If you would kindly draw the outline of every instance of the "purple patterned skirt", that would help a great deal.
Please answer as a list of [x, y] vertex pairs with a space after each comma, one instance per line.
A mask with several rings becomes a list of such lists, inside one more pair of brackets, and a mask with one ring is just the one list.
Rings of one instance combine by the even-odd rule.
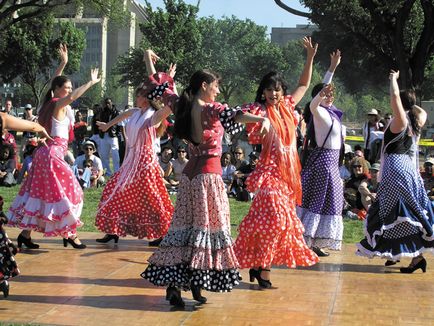
[[305, 240], [309, 247], [327, 248], [334, 250], [341, 250], [343, 227], [342, 217], [343, 201], [343, 184], [339, 172], [339, 158], [340, 150], [334, 149], [316, 148], [312, 152], [302, 172], [302, 187], [303, 191], [301, 207], [297, 207], [297, 213], [305, 228]]

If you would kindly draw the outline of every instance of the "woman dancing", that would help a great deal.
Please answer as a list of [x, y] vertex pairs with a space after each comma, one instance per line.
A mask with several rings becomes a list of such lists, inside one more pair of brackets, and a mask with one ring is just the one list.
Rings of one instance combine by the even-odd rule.
[[107, 234], [96, 242], [106, 243], [113, 239], [117, 243], [120, 235], [124, 237], [128, 234], [140, 238], [160, 238], [167, 233], [173, 211], [173, 206], [164, 184], [156, 154], [154, 150], [157, 137], [164, 133], [165, 124], [161, 122], [171, 114], [171, 109], [168, 105], [161, 109], [159, 104], [153, 100], [155, 90], [164, 90], [164, 83], [173, 91], [173, 78], [176, 67], [172, 65], [168, 75], [164, 73], [156, 73], [154, 63], [158, 58], [152, 50], [147, 50], [144, 57], [149, 76], [136, 91], [136, 107], [125, 112], [107, 123], [97, 122], [98, 127], [104, 132], [114, 125], [126, 119], [127, 150], [126, 157], [121, 167], [108, 182], [104, 189], [98, 208], [95, 224], [100, 230]]
[[46, 237], [59, 236], [63, 237], [63, 243], [65, 247], [69, 244], [77, 249], [83, 249], [87, 247], [78, 240], [76, 229], [83, 224], [80, 219], [83, 203], [83, 192], [71, 169], [64, 159], [65, 154], [68, 148], [68, 141], [73, 131], [74, 116], [70, 104], [81, 96], [89, 88], [99, 82], [98, 69], [91, 69], [91, 80], [73, 91], [71, 80], [64, 76], [56, 76], [52, 81], [51, 86], [45, 97], [38, 115], [38, 121], [48, 132], [52, 139], [47, 141], [47, 145], [36, 149], [29, 174], [23, 183], [17, 196], [11, 206], [8, 213], [9, 225], [20, 227], [23, 230], [18, 237], [18, 246], [21, 247], [23, 243], [27, 248], [36, 249], [40, 246], [32, 242], [30, 236], [31, 230], [42, 232]]
[[[224, 128], [229, 132], [238, 132], [241, 126], [233, 121], [236, 111], [214, 101], [219, 92], [219, 77], [210, 71], [200, 70], [193, 74], [188, 85], [174, 106], [175, 118], [175, 132], [177, 136], [189, 141], [190, 160], [185, 167], [180, 181], [174, 215], [168, 232], [157, 250], [149, 259], [149, 266], [141, 275], [155, 285], [167, 287], [166, 298], [174, 306], [185, 306], [179, 289], [191, 290], [195, 300], [204, 303], [208, 300], [201, 295], [201, 289], [214, 292], [229, 292], [239, 281], [238, 262], [234, 253], [230, 227], [229, 205], [224, 183], [221, 176], [222, 172], [220, 161]], [[269, 125], [268, 119], [261, 117], [252, 117], [250, 122], [263, 122], [263, 128], [267, 129]], [[167, 93], [163, 96], [166, 100], [175, 103], [173, 94]]]
[[412, 258], [410, 265], [399, 270], [403, 273], [412, 273], [419, 269], [426, 271], [427, 263], [423, 256], [424, 251], [433, 251], [434, 245], [433, 225], [434, 221], [433, 204], [427, 196], [418, 167], [418, 148], [417, 144], [421, 129], [427, 120], [427, 114], [423, 109], [415, 105], [416, 101], [415, 93], [411, 90], [399, 91], [398, 84], [399, 72], [391, 71], [389, 76], [390, 82], [390, 101], [393, 113], [393, 118], [385, 131], [382, 149], [382, 161], [379, 179], [380, 183], [375, 200], [369, 208], [364, 227], [365, 238], [357, 245], [358, 249], [357, 254], [369, 257], [379, 257], [387, 259], [386, 266], [393, 265], [404, 257]]
[[[271, 122], [270, 131], [263, 137], [256, 132], [260, 129], [259, 124], [247, 124], [250, 144], [262, 144], [262, 150], [257, 166], [246, 181], [248, 191], [255, 194], [250, 210], [239, 226], [239, 234], [236, 240], [235, 249], [241, 268], [249, 268], [250, 282], [257, 280], [260, 287], [269, 289], [272, 285], [270, 279], [270, 270], [272, 265], [285, 265], [292, 268], [299, 266], [311, 266], [317, 262], [318, 258], [306, 245], [303, 238], [303, 225], [297, 217], [295, 209], [297, 203], [301, 202], [300, 165], [297, 152], [296, 135], [296, 129], [298, 122], [294, 114], [294, 107], [301, 100], [309, 86], [312, 72], [313, 59], [317, 50], [317, 45], [313, 46], [310, 38], [304, 37], [303, 44], [307, 51], [306, 62], [297, 87], [291, 94], [287, 94], [287, 85], [279, 74], [272, 72], [263, 77], [256, 94], [256, 103], [243, 107], [250, 113], [260, 117], [267, 117]], [[241, 115], [236, 117], [237, 122], [246, 122], [245, 117]]]

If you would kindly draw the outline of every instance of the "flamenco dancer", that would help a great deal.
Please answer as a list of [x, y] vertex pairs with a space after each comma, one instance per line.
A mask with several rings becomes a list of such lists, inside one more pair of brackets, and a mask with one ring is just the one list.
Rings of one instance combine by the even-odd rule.
[[104, 189], [98, 208], [95, 224], [101, 231], [107, 234], [96, 242], [106, 243], [113, 239], [116, 244], [120, 236], [124, 237], [128, 234], [140, 238], [160, 238], [167, 233], [173, 212], [173, 207], [162, 178], [158, 161], [154, 150], [157, 137], [164, 133], [165, 125], [163, 121], [171, 114], [171, 109], [168, 105], [160, 109], [160, 105], [154, 100], [159, 91], [163, 92], [166, 86], [173, 92], [173, 78], [176, 67], [172, 65], [168, 74], [155, 72], [154, 63], [158, 58], [153, 51], [147, 49], [144, 58], [149, 76], [136, 91], [136, 107], [125, 112], [107, 123], [97, 122], [98, 128], [104, 131], [126, 119], [127, 150], [126, 157], [121, 167], [108, 182]]
[[343, 142], [341, 118], [344, 113], [333, 105], [334, 99], [334, 88], [330, 83], [334, 72], [340, 61], [341, 56], [339, 49], [330, 55], [331, 59], [330, 67], [326, 74], [322, 83], [315, 85], [312, 91], [312, 100], [306, 107], [304, 115], [308, 124], [306, 138], [317, 144], [308, 157], [301, 172], [303, 192], [301, 205], [297, 207], [297, 214], [304, 225], [305, 231], [304, 235], [307, 245], [321, 258], [330, 254], [322, 249], [327, 248], [333, 250], [340, 250], [342, 245], [343, 227], [342, 213], [343, 203], [343, 187], [339, 172], [340, 151]]
[[[0, 195], [0, 290], [3, 294], [4, 298], [8, 298], [10, 286], [8, 280], [20, 274], [14, 256], [18, 252], [16, 248], [8, 237], [2, 225], [7, 225], [8, 220], [3, 212], [3, 199]], [[40, 125], [34, 122], [16, 118], [0, 111], [0, 132], [2, 132], [4, 128], [10, 130], [21, 131], [38, 132], [42, 136], [48, 139], [50, 138], [45, 129]], [[0, 147], [2, 146], [2, 142], [0, 142]]]
[[408, 267], [400, 268], [401, 273], [412, 273], [419, 269], [426, 271], [427, 263], [423, 256], [424, 251], [433, 252], [434, 244], [434, 237], [433, 230], [434, 220], [433, 205], [427, 196], [418, 167], [418, 148], [417, 144], [421, 129], [427, 120], [427, 114], [423, 109], [415, 105], [416, 101], [415, 93], [411, 90], [399, 91], [398, 85], [399, 71], [392, 70], [389, 75], [390, 83], [390, 101], [393, 113], [393, 118], [385, 131], [382, 149], [382, 161], [380, 173], [380, 184], [376, 199], [369, 209], [364, 227], [365, 238], [357, 245], [358, 249], [357, 254], [371, 258], [378, 257], [387, 259], [385, 266], [395, 265], [401, 258], [407, 257], [412, 259]]
[[[317, 45], [313, 46], [310, 38], [305, 37], [302, 44], [307, 51], [307, 59], [297, 87], [290, 95], [287, 91], [287, 85], [279, 73], [271, 72], [263, 77], [256, 94], [256, 102], [242, 108], [257, 117], [267, 117], [271, 123], [270, 131], [262, 138], [258, 133], [261, 124], [247, 124], [250, 144], [262, 144], [262, 151], [257, 165], [246, 181], [248, 191], [255, 194], [250, 210], [239, 226], [239, 234], [235, 243], [235, 251], [241, 268], [250, 268], [249, 273], [251, 283], [256, 279], [261, 288], [269, 288], [273, 285], [270, 280], [270, 270], [272, 265], [285, 265], [291, 268], [298, 266], [310, 266], [318, 262], [318, 258], [308, 247], [303, 238], [303, 226], [296, 214], [296, 204], [301, 202], [300, 164], [297, 152], [296, 135], [297, 119], [294, 114], [294, 107], [301, 100], [309, 86], [312, 72], [313, 59], [317, 50]], [[246, 122], [245, 117], [241, 115], [234, 119], [239, 122]]]
[[32, 166], [27, 177], [23, 183], [17, 196], [11, 206], [8, 213], [9, 225], [16, 226], [23, 230], [18, 237], [18, 248], [23, 244], [29, 249], [36, 249], [40, 247], [32, 241], [30, 236], [31, 230], [41, 232], [48, 237], [59, 236], [63, 237], [63, 243], [65, 247], [69, 244], [77, 249], [83, 249], [87, 247], [78, 240], [76, 229], [83, 224], [80, 219], [83, 203], [83, 192], [71, 169], [64, 159], [65, 154], [68, 148], [68, 141], [73, 133], [74, 116], [70, 104], [81, 96], [89, 88], [99, 82], [98, 69], [91, 69], [91, 80], [73, 91], [71, 81], [66, 77], [60, 75], [67, 60], [67, 51], [66, 46], [60, 46], [62, 61], [58, 70], [59, 74], [52, 80], [50, 88], [45, 97], [38, 115], [38, 121], [47, 131], [51, 138], [47, 142], [47, 146], [42, 146], [35, 151]]
[[[201, 293], [202, 289], [214, 292], [228, 292], [239, 282], [238, 262], [233, 249], [233, 244], [230, 233], [230, 217], [228, 200], [225, 190], [220, 161], [224, 128], [231, 133], [239, 132], [240, 126], [233, 121], [236, 111], [214, 101], [219, 92], [219, 77], [210, 71], [200, 70], [193, 74], [187, 87], [177, 101], [173, 101], [174, 96], [167, 91], [163, 97], [164, 100], [174, 102], [175, 122], [175, 132], [178, 137], [188, 140], [190, 159], [183, 171], [179, 186], [174, 215], [168, 232], [157, 250], [149, 259], [149, 267], [140, 275], [155, 285], [167, 287], [166, 298], [173, 305], [183, 307], [185, 303], [181, 297], [181, 289], [185, 291], [191, 290], [195, 300], [204, 304], [207, 300]], [[267, 118], [251, 116], [251, 122], [263, 122], [263, 129], [270, 125]]]

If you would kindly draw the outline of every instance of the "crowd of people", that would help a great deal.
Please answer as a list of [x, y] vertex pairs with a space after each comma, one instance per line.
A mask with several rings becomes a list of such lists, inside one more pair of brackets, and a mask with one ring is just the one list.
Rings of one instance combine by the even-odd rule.
[[[176, 307], [185, 306], [180, 290], [191, 291], [194, 299], [200, 303], [208, 301], [201, 291], [230, 292], [241, 280], [239, 269], [249, 269], [249, 280], [264, 289], [271, 288], [272, 266], [310, 266], [342, 247], [343, 215], [364, 219], [365, 237], [357, 245], [359, 256], [386, 258], [386, 266], [394, 265], [402, 258], [412, 258], [410, 265], [399, 270], [404, 274], [428, 268], [423, 253], [434, 249], [432, 196], [434, 159], [426, 160], [422, 175], [419, 170], [417, 143], [427, 115], [416, 103], [413, 90], [398, 90], [399, 72], [390, 71], [391, 114], [381, 118], [377, 109], [370, 110], [363, 128], [364, 146], [352, 148], [345, 144], [344, 112], [334, 105], [336, 88], [331, 81], [342, 57], [338, 49], [330, 55], [330, 66], [321, 82], [312, 88], [311, 99], [302, 111], [297, 105], [310, 87], [313, 62], [319, 46], [306, 36], [301, 43], [306, 51], [306, 60], [297, 85], [290, 89], [280, 73], [271, 71], [260, 80], [254, 102], [232, 108], [218, 101], [220, 76], [209, 70], [197, 70], [180, 95], [175, 86], [176, 66], [171, 64], [167, 72], [157, 72], [154, 65], [160, 58], [151, 49], [144, 52], [147, 74], [135, 92], [135, 106], [120, 113], [108, 97], [101, 106], [95, 105], [90, 134], [78, 111], [75, 115], [69, 105], [100, 80], [97, 69], [92, 69], [90, 81], [72, 91], [71, 81], [61, 74], [68, 61], [68, 50], [63, 44], [59, 49], [61, 61], [36, 117], [29, 106], [24, 120], [13, 117], [10, 110], [0, 115], [2, 142], [0, 149], [0, 184], [6, 186], [15, 184], [18, 156], [11, 131], [24, 131], [23, 166], [18, 178], [21, 187], [6, 216], [1, 215], [0, 270], [0, 289], [6, 298], [9, 292], [8, 279], [20, 273], [14, 257], [16, 250], [2, 228], [6, 224], [22, 229], [17, 240], [19, 248], [36, 249], [40, 246], [31, 239], [31, 231], [64, 238], [62, 244], [78, 249], [86, 248], [77, 235], [83, 203], [83, 188], [104, 186], [94, 224], [105, 235], [95, 240], [100, 243], [117, 242], [126, 235], [153, 240], [152, 245], [158, 246], [141, 276], [155, 285], [166, 287], [166, 299]], [[249, 211], [240, 224], [235, 243], [231, 236], [229, 197], [252, 202]], [[175, 208], [169, 197], [176, 193]], [[167, 118], [174, 115], [170, 130]]]

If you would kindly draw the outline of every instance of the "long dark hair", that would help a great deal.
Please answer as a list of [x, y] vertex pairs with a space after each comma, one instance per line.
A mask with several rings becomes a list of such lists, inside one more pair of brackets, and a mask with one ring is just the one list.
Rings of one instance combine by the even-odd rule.
[[193, 102], [194, 98], [199, 92], [204, 81], [207, 85], [221, 78], [215, 73], [208, 70], [198, 70], [191, 76], [189, 85], [185, 88], [176, 104], [175, 109], [175, 115], [174, 132], [179, 138], [189, 140], [187, 141], [192, 141], [191, 136], [191, 111], [193, 106]]
[[283, 94], [287, 96], [287, 85], [282, 76], [280, 73], [273, 71], [265, 75], [262, 79], [257, 90], [255, 102], [263, 104], [267, 101], [266, 100], [263, 96], [263, 94], [264, 90], [270, 87], [274, 87], [274, 88], [278, 85], [282, 86]]
[[44, 98], [41, 106], [38, 113], [38, 123], [44, 127], [50, 135], [51, 129], [51, 120], [53, 113], [54, 108], [51, 102], [50, 102], [54, 96], [54, 92], [57, 88], [61, 88], [66, 82], [70, 82], [70, 79], [65, 76], [56, 76], [52, 81], [51, 86]]
[[417, 118], [414, 113], [413, 109], [416, 104], [416, 95], [415, 91], [411, 89], [406, 89], [408, 90], [401, 90], [400, 93], [400, 97], [402, 105], [405, 111], [408, 111], [409, 118], [413, 133], [417, 135], [417, 136], [420, 135], [421, 129], [419, 122]]

